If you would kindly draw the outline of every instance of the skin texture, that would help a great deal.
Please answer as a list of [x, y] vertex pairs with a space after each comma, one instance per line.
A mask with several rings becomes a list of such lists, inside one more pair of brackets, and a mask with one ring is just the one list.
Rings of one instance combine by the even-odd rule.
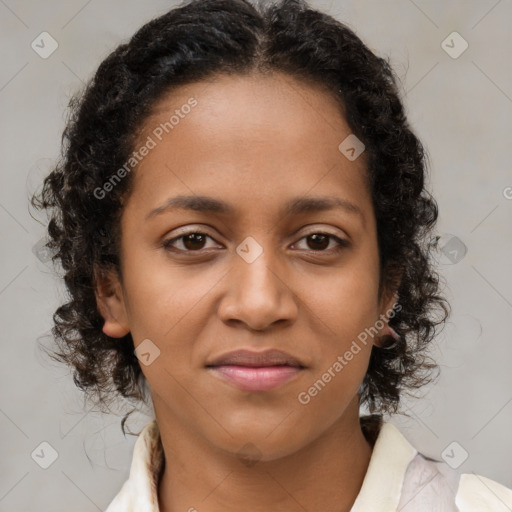
[[[181, 87], [160, 101], [156, 114], [148, 119], [140, 136], [141, 143], [192, 96], [199, 102], [141, 161], [135, 173], [134, 187], [122, 214], [122, 283], [113, 275], [97, 289], [98, 304], [105, 320], [104, 333], [119, 338], [131, 331], [136, 347], [147, 338], [159, 348], [160, 354], [149, 366], [141, 365], [150, 387], [167, 463], [158, 490], [161, 512], [173, 512], [194, 508], [201, 512], [233, 510], [268, 511], [336, 510], [349, 511], [360, 489], [372, 452], [360, 429], [358, 391], [368, 365], [373, 339], [305, 406], [296, 398], [327, 371], [364, 329], [371, 326], [394, 305], [391, 291], [378, 298], [379, 269], [376, 224], [369, 190], [365, 180], [365, 154], [350, 162], [337, 148], [351, 132], [335, 100], [323, 90], [279, 73], [274, 75], [224, 76]], [[265, 392], [243, 391], [213, 374], [204, 365], [221, 355], [240, 348], [257, 350], [278, 347], [302, 361], [306, 368], [280, 388]], [[174, 209], [145, 220], [150, 211], [177, 195], [205, 195], [228, 202], [237, 213], [227, 214]], [[363, 215], [339, 209], [283, 215], [283, 204], [293, 198], [333, 196], [355, 203]], [[235, 250], [250, 235], [264, 251], [250, 264]], [[184, 234], [178, 228], [209, 235], [198, 240], [177, 239], [173, 251], [162, 246], [163, 242]], [[344, 248], [333, 237], [316, 242], [306, 235], [325, 232], [350, 243]]]

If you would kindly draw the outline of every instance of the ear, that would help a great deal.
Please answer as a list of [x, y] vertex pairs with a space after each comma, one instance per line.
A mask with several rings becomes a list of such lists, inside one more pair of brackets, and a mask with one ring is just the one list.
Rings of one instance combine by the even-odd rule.
[[111, 337], [118, 338], [123, 337], [130, 332], [122, 287], [119, 281], [117, 274], [113, 271], [107, 272], [100, 272], [96, 280], [95, 293], [98, 309], [105, 321], [102, 330], [105, 334]]
[[401, 278], [401, 272], [398, 279], [389, 279], [386, 284], [386, 287], [379, 302], [379, 319], [383, 322], [379, 322], [379, 325], [384, 324], [382, 328], [378, 329], [378, 333], [375, 339], [375, 345], [380, 346], [383, 338], [391, 335], [389, 325], [389, 319], [393, 317], [392, 311], [398, 300], [398, 292], [397, 292]]
[[398, 299], [398, 294], [396, 290], [394, 290], [385, 294], [382, 298], [380, 302], [380, 314], [385, 315], [386, 319], [386, 324], [389, 315], [391, 312]]

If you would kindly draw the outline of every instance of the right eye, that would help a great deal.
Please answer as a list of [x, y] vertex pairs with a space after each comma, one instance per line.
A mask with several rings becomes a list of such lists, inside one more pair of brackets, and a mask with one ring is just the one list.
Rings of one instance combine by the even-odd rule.
[[[208, 234], [196, 231], [191, 231], [163, 242], [163, 247], [167, 250], [174, 252], [198, 252], [203, 249], [207, 239], [214, 240]], [[178, 248], [174, 245], [177, 241], [184, 248]]]

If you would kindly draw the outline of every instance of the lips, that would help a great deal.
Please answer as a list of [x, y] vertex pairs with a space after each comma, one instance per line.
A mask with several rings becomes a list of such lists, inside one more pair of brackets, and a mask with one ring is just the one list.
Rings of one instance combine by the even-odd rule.
[[205, 366], [215, 376], [243, 391], [257, 392], [268, 391], [281, 387], [299, 375], [306, 368], [300, 360], [284, 352], [274, 349], [261, 352], [256, 352], [249, 350], [240, 350], [223, 355]]
[[262, 367], [279, 366], [288, 366], [300, 368], [306, 367], [301, 361], [287, 353], [279, 350], [274, 349], [258, 352], [244, 349], [228, 353], [219, 357], [212, 362], [206, 365], [207, 367], [226, 366]]

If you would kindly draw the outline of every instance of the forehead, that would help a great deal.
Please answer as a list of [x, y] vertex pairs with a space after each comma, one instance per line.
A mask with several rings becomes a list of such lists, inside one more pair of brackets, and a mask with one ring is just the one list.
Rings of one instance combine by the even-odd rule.
[[[289, 160], [291, 151], [301, 157], [308, 155], [314, 159], [327, 153], [338, 156], [338, 144], [352, 132], [345, 119], [343, 103], [321, 85], [302, 81], [283, 73], [277, 72], [271, 74], [229, 75], [215, 75], [203, 81], [180, 86], [172, 90], [155, 104], [143, 125], [141, 142], [150, 134], [158, 145], [169, 148], [168, 158], [185, 152], [191, 146], [197, 156], [212, 156], [212, 150], [218, 149], [215, 154], [229, 151], [224, 156], [241, 156], [249, 151], [262, 153], [261, 148], [274, 159], [284, 155]], [[358, 163], [364, 169], [364, 154]], [[186, 141], [189, 146], [180, 145]], [[188, 157], [195, 156], [189, 151]]]
[[179, 194], [202, 194], [214, 188], [224, 197], [235, 191], [240, 198], [245, 194], [270, 199], [294, 190], [294, 196], [307, 194], [308, 190], [322, 188], [322, 195], [333, 190], [336, 184], [355, 200], [366, 193], [366, 157], [364, 153], [354, 161], [349, 161], [339, 150], [340, 143], [352, 132], [344, 117], [342, 105], [325, 88], [301, 81], [280, 73], [269, 75], [222, 75], [176, 88], [156, 103], [141, 132], [137, 147], [151, 139], [152, 147], [138, 164], [135, 174], [135, 190], [141, 192], [151, 205], [167, 197], [172, 188]]
[[[191, 96], [202, 99], [202, 111], [211, 115], [224, 114], [241, 106], [247, 111], [251, 111], [255, 114], [263, 104], [281, 105], [279, 111], [288, 109], [291, 116], [301, 113], [309, 117], [315, 113], [326, 120], [324, 110], [343, 110], [343, 103], [324, 85], [311, 79], [299, 79], [283, 72], [277, 71], [263, 73], [255, 71], [251, 73], [237, 74], [216, 73], [199, 81], [173, 87], [156, 102], [151, 109], [151, 116], [167, 115], [170, 106], [178, 105]], [[251, 122], [246, 117], [244, 122]]]

